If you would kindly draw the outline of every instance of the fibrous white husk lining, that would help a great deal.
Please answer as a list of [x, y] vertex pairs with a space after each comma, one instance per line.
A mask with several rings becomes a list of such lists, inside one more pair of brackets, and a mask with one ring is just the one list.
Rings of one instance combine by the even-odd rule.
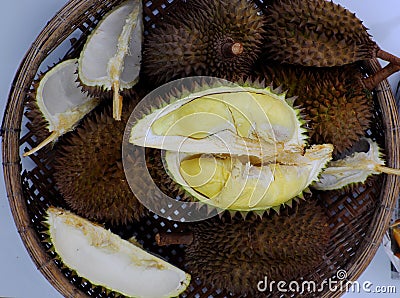
[[70, 269], [74, 271], [80, 276], [93, 284], [129, 297], [175, 297], [185, 290], [191, 279], [190, 275], [161, 259], [147, 252], [140, 247], [131, 239], [127, 241], [100, 226], [61, 208], [50, 207], [47, 212], [47, 218], [45, 223], [48, 228], [49, 241], [52, 243], [54, 250], [62, 262]]
[[314, 189], [323, 190], [331, 190], [340, 189], [348, 185], [360, 183], [365, 183], [365, 182], [369, 176], [384, 173], [399, 175], [400, 171], [392, 168], [385, 167], [385, 162], [382, 157], [378, 144], [369, 138], [363, 138], [364, 141], [368, 143], [370, 149], [366, 152], [356, 152], [351, 155], [339, 160], [331, 161], [323, 171], [319, 180], [312, 185]]
[[79, 80], [86, 86], [103, 90], [113, 90], [113, 98], [114, 104], [113, 111], [113, 115], [116, 120], [120, 120], [122, 107], [122, 98], [120, 91], [131, 88], [138, 82], [141, 62], [142, 34], [143, 29], [142, 10], [142, 1], [138, 0], [129, 0], [120, 5], [115, 8], [105, 16], [91, 34], [84, 46], [79, 59]]
[[24, 157], [34, 153], [55, 140], [60, 136], [69, 131], [73, 130], [83, 117], [98, 105], [99, 99], [90, 97], [83, 93], [81, 88], [77, 82], [77, 59], [72, 59], [61, 62], [51, 69], [42, 77], [36, 90], [35, 99], [38, 107], [44, 118], [48, 123], [47, 129], [52, 133], [36, 147], [25, 153]]

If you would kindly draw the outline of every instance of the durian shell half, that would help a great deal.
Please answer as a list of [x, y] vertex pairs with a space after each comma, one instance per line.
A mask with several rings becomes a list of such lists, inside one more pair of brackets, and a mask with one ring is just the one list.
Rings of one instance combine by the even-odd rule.
[[104, 287], [109, 291], [113, 291], [117, 294], [132, 297], [150, 298], [155, 297], [175, 297], [184, 291], [190, 283], [191, 276], [180, 269], [157, 257], [147, 252], [137, 245], [132, 240], [128, 241], [124, 240], [117, 235], [99, 225], [93, 223], [68, 211], [59, 208], [51, 207], [47, 211], [47, 217], [45, 224], [48, 228], [48, 241], [53, 245], [53, 249], [63, 263], [81, 277], [98, 286]]
[[313, 188], [320, 190], [333, 190], [342, 188], [352, 184], [365, 183], [369, 176], [384, 173], [396, 175], [400, 175], [400, 170], [386, 167], [384, 159], [378, 144], [369, 138], [362, 138], [362, 141], [367, 142], [369, 146], [369, 150], [366, 152], [355, 152], [351, 155], [339, 160], [331, 161], [322, 173], [319, 181], [317, 181], [313, 184]]
[[48, 71], [41, 79], [38, 85], [35, 98], [37, 106], [43, 117], [48, 122], [47, 129], [51, 134], [36, 147], [25, 153], [24, 156], [27, 156], [36, 152], [48, 144], [54, 141], [60, 136], [69, 131], [73, 130], [82, 118], [99, 104], [99, 99], [90, 97], [83, 93], [77, 82], [77, 59], [69, 59], [58, 64]]
[[141, 63], [141, 53], [143, 34], [143, 26], [142, 1], [138, 0], [129, 0], [121, 4], [105, 15], [98, 25], [91, 34], [86, 42], [79, 58], [79, 80], [84, 85], [84, 89], [90, 93], [95, 95], [112, 90], [114, 103], [113, 113], [116, 120], [120, 120], [122, 107], [122, 98], [120, 91], [130, 89], [138, 82]]

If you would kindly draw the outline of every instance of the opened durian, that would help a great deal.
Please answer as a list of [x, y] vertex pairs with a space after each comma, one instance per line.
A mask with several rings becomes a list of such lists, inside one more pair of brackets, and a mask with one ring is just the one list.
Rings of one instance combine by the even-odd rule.
[[320, 180], [315, 182], [312, 186], [316, 189], [321, 190], [333, 190], [342, 188], [350, 184], [363, 183], [366, 181], [369, 176], [384, 173], [396, 175], [400, 175], [400, 170], [389, 168], [385, 166], [385, 162], [382, 157], [378, 144], [370, 139], [364, 138], [363, 140], [368, 143], [369, 147], [368, 152], [356, 152], [349, 156], [339, 160], [331, 161], [321, 174]]
[[125, 101], [121, 121], [114, 121], [112, 113], [112, 106], [108, 104], [100, 107], [82, 121], [81, 125], [74, 131], [67, 135], [55, 146], [54, 177], [58, 189], [70, 208], [77, 213], [87, 218], [116, 225], [126, 224], [143, 216], [146, 212], [145, 208], [132, 193], [126, 180], [122, 163], [122, 143], [125, 126], [130, 114], [140, 97], [137, 95], [129, 101]]
[[[233, 211], [264, 211], [272, 207], [279, 208], [280, 204], [288, 203], [297, 196], [301, 196], [302, 192], [314, 181], [318, 179], [319, 172], [331, 158], [333, 146], [329, 144], [319, 145], [305, 148], [305, 138], [298, 113], [285, 99], [285, 94], [277, 94], [269, 87], [243, 87], [224, 81], [218, 81], [211, 84], [205, 84], [196, 91], [188, 92], [171, 91], [176, 95], [163, 100], [159, 99], [159, 107], [148, 108], [146, 102], [151, 105], [155, 102], [151, 94], [141, 102], [133, 114], [134, 121], [131, 125], [129, 141], [134, 145], [161, 149], [165, 150], [165, 167], [170, 176], [197, 200], [215, 207]], [[145, 110], [150, 111], [146, 116]]]
[[47, 211], [47, 218], [45, 223], [48, 228], [48, 240], [52, 245], [54, 251], [65, 266], [72, 270], [79, 276], [87, 280], [94, 285], [104, 287], [109, 291], [113, 291], [118, 295], [124, 295], [128, 297], [141, 297], [145, 298], [166, 297], [175, 297], [185, 290], [191, 281], [191, 276], [178, 268], [147, 252], [140, 247], [122, 239], [108, 230], [68, 211], [50, 206]]
[[264, 36], [264, 29], [265, 19], [252, 1], [246, 0], [223, 1], [215, 0], [189, 0], [189, 1], [177, 3], [173, 11], [155, 28], [150, 31], [144, 43], [143, 62], [143, 73], [151, 83], [159, 85], [175, 79], [191, 76], [211, 76], [232, 79], [248, 74], [251, 68], [261, 52], [261, 47]]
[[270, 59], [282, 62], [307, 66], [337, 66], [374, 58], [381, 58], [397, 65], [397, 71], [400, 59], [380, 49], [376, 42], [372, 40], [366, 28], [355, 15], [340, 5], [331, 1], [321, 0], [277, 0], [270, 3], [265, 11], [266, 26], [265, 55]]
[[139, 78], [141, 59], [143, 21], [142, 18], [142, 1], [138, 0], [129, 0], [114, 8], [106, 15], [103, 18], [91, 34], [84, 46], [79, 59], [79, 80], [88, 92], [96, 96], [100, 96], [107, 91], [113, 90], [113, 116], [116, 120], [120, 120], [122, 109], [122, 97], [120, 92], [124, 90], [130, 90], [137, 82]]
[[265, 62], [265, 65], [258, 67], [257, 74], [266, 80], [280, 86], [287, 91], [287, 96], [297, 96], [295, 103], [298, 107], [304, 109], [304, 116], [309, 129], [310, 143], [319, 144], [329, 143], [334, 145], [334, 153], [340, 153], [351, 147], [365, 135], [366, 130], [370, 128], [373, 106], [372, 95], [361, 83], [362, 75], [358, 65], [348, 65], [340, 67], [321, 68], [313, 67], [306, 67], [284, 64]]
[[209, 220], [191, 224], [187, 231], [170, 233], [161, 233], [156, 236], [158, 245], [185, 244], [185, 261], [187, 269], [191, 274], [193, 278], [199, 279], [204, 285], [213, 287], [215, 289], [226, 290], [234, 294], [247, 294], [247, 297], [264, 297], [265, 293], [257, 292], [257, 285], [267, 277], [269, 281], [291, 281], [296, 280], [313, 271], [321, 263], [330, 239], [330, 230], [328, 224], [328, 218], [323, 209], [311, 200], [284, 213], [266, 216], [261, 219], [253, 215], [244, 220], [239, 216], [232, 218], [225, 216], [221, 218], [215, 217]]
[[[35, 95], [34, 102], [30, 103], [31, 114], [34, 118], [34, 124], [40, 124], [47, 123], [47, 131], [51, 133], [39, 145], [25, 153], [24, 156], [27, 156], [36, 152], [45, 146], [53, 142], [65, 133], [74, 129], [81, 119], [95, 107], [98, 105], [99, 101], [97, 98], [90, 98], [83, 93], [77, 82], [77, 59], [71, 59], [59, 63], [43, 75], [38, 84]], [[40, 130], [40, 127], [35, 128]]]

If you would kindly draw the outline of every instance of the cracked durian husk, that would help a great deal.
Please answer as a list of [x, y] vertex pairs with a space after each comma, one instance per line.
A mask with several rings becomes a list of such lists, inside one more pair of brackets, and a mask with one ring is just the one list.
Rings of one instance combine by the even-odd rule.
[[[59, 208], [51, 207], [47, 211], [46, 224], [48, 237], [45, 241], [51, 243], [53, 251], [57, 254], [57, 258], [76, 275], [88, 281], [93, 285], [103, 287], [109, 292], [113, 291], [115, 295], [124, 295], [128, 297], [175, 297], [185, 290], [191, 281], [191, 276], [180, 269], [170, 264], [164, 260], [149, 253], [139, 246], [135, 240], [125, 241], [117, 235], [99, 225], [93, 223], [68, 211]], [[153, 287], [155, 282], [158, 287]]]
[[[249, 83], [245, 83], [241, 86], [229, 83], [204, 86], [193, 92], [174, 92], [175, 98], [165, 99], [164, 104], [160, 104], [161, 108], [142, 107], [143, 111], [139, 111], [131, 130], [130, 141], [135, 145], [166, 150], [165, 155], [165, 169], [172, 179], [190, 194], [194, 199], [215, 207], [233, 211], [257, 211], [261, 213], [270, 208], [279, 208], [281, 204], [290, 204], [293, 199], [301, 195], [313, 181], [317, 180], [321, 170], [330, 159], [333, 148], [330, 144], [318, 145], [306, 148], [305, 137], [298, 111], [291, 106], [291, 102], [285, 100], [285, 94], [276, 93], [269, 87], [248, 87]], [[280, 190], [286, 184], [285, 191]]]
[[117, 120], [121, 120], [122, 106], [122, 98], [121, 91], [125, 96], [129, 96], [133, 86], [138, 82], [141, 62], [142, 34], [143, 29], [142, 10], [142, 1], [136, 0], [127, 1], [112, 9], [109, 13], [105, 15], [91, 34], [86, 42], [79, 58], [79, 80], [86, 91], [93, 96], [109, 96], [111, 91], [113, 98], [113, 117]]
[[74, 211], [80, 215], [96, 221], [110, 223], [114, 225], [124, 225], [140, 218], [148, 212], [133, 194], [126, 180], [122, 162], [122, 143], [125, 126], [130, 114], [141, 97], [137, 95], [125, 101], [121, 121], [114, 121], [110, 103], [106, 103], [95, 110], [86, 118], [76, 130], [67, 135], [55, 146], [54, 177], [57, 186], [68, 206]]

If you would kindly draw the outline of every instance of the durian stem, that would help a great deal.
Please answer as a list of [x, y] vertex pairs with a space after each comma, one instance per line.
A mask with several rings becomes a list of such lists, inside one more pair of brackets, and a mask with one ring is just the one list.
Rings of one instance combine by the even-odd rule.
[[372, 90], [382, 81], [394, 73], [400, 70], [400, 65], [397, 65], [393, 63], [389, 63], [389, 64], [371, 76], [363, 80], [364, 87], [368, 89], [368, 90]]
[[123, 99], [119, 92], [120, 86], [119, 81], [114, 81], [116, 82], [113, 82], [112, 88], [114, 92], [113, 103], [113, 118], [118, 121], [122, 120], [121, 119], [122, 109], [122, 101]]
[[222, 52], [225, 57], [231, 57], [239, 55], [243, 53], [244, 49], [242, 44], [238, 42], [236, 42], [236, 43], [232, 41], [233, 42], [228, 42], [222, 45]]
[[377, 58], [379, 58], [383, 60], [387, 61], [400, 66], [400, 58], [392, 54], [381, 49], [379, 49], [377, 53]]
[[395, 221], [392, 225], [389, 226], [389, 228], [392, 228], [396, 227], [400, 225], [400, 222], [399, 221]]
[[23, 154], [24, 157], [28, 156], [36, 152], [44, 147], [50, 143], [55, 140], [59, 137], [59, 133], [57, 131], [53, 131], [50, 135], [37, 146], [29, 151]]
[[193, 233], [189, 232], [184, 232], [180, 233], [160, 233], [156, 234], [155, 238], [157, 245], [162, 246], [171, 245], [173, 244], [178, 245], [182, 244], [186, 245], [190, 245], [193, 241], [194, 237]]
[[378, 165], [377, 164], [376, 169], [379, 171], [383, 173], [395, 175], [400, 176], [400, 169], [395, 169], [380, 165]]

